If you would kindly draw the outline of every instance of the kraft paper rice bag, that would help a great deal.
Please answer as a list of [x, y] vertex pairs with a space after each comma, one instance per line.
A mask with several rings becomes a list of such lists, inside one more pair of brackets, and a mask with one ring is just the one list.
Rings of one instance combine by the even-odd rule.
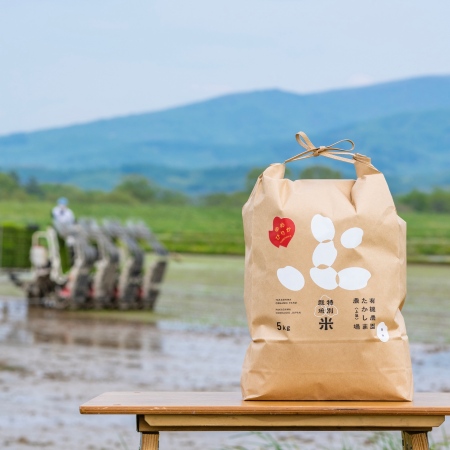
[[[413, 382], [408, 338], [401, 311], [406, 295], [406, 224], [397, 214], [393, 199], [384, 177], [365, 156], [351, 153], [347, 150], [335, 147], [337, 143], [327, 147], [315, 147], [303, 132], [295, 136], [306, 151], [280, 164], [273, 164], [261, 174], [243, 210], [246, 252], [245, 261], [245, 303], [248, 323], [252, 340], [247, 351], [242, 371], [241, 385], [244, 399], [277, 400], [374, 400], [397, 401], [412, 400]], [[354, 164], [357, 180], [284, 180], [285, 163], [311, 157], [322, 156]]]

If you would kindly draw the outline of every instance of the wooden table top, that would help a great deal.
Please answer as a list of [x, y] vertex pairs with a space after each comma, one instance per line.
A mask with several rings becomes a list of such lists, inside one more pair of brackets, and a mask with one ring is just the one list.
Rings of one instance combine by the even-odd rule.
[[80, 413], [85, 414], [134, 414], [139, 415], [154, 414], [231, 414], [235, 415], [264, 414], [284, 415], [293, 414], [324, 415], [353, 415], [357, 414], [374, 415], [434, 415], [439, 416], [450, 415], [450, 393], [415, 393], [413, 402], [349, 401], [242, 401], [241, 392], [107, 392], [100, 395], [80, 406]]

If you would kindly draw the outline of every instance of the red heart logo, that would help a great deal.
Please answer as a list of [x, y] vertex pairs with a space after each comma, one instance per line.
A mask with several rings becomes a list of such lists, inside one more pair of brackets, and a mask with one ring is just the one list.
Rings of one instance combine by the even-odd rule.
[[273, 221], [273, 230], [269, 231], [269, 238], [272, 244], [279, 248], [281, 246], [287, 247], [289, 243], [294, 235], [295, 231], [295, 225], [293, 221], [289, 218], [285, 218], [275, 217]]

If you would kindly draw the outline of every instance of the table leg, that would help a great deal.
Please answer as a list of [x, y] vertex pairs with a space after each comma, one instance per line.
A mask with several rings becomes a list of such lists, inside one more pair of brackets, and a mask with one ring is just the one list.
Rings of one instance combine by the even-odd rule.
[[427, 432], [425, 431], [403, 431], [402, 434], [403, 450], [428, 450], [429, 446]]
[[141, 435], [141, 443], [140, 450], [158, 450], [159, 448], [159, 432], [142, 432]]

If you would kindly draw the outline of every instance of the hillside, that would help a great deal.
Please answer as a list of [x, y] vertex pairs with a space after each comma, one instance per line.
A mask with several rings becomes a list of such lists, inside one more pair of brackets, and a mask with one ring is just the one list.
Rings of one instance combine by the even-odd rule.
[[371, 155], [376, 165], [395, 178], [397, 191], [415, 183], [426, 186], [437, 181], [441, 184], [450, 182], [445, 170], [450, 160], [450, 76], [418, 78], [366, 87], [303, 95], [274, 90], [229, 95], [202, 102], [163, 111], [104, 120], [61, 128], [0, 137], [1, 169], [17, 169], [22, 176], [35, 175], [39, 180], [72, 182], [85, 187], [112, 187], [123, 173], [138, 172], [150, 176], [163, 185], [193, 193], [222, 190], [235, 190], [251, 166], [264, 166], [276, 161], [281, 161], [301, 150], [292, 136], [300, 129], [306, 131], [316, 144], [327, 144], [344, 137], [351, 137], [357, 144], [357, 151]]

